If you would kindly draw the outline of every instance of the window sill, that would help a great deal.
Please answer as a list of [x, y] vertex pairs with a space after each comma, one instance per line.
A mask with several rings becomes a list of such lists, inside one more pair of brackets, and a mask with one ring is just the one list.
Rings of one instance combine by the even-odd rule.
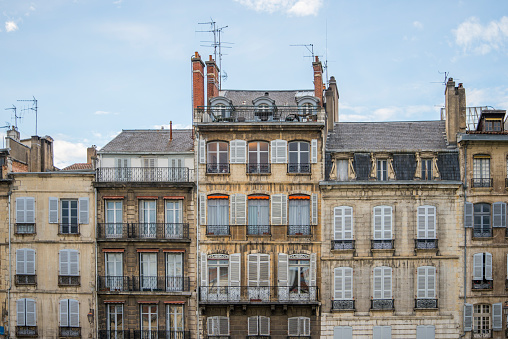
[[286, 236], [294, 238], [299, 238], [312, 237], [312, 234], [289, 234]]
[[232, 173], [228, 172], [220, 173], [215, 173], [207, 172], [206, 175], [215, 176], [228, 176]]
[[295, 173], [291, 172], [290, 174], [288, 171], [287, 175], [292, 176], [311, 176], [312, 172], [299, 173]]
[[248, 234], [245, 236], [250, 237], [271, 237], [272, 235], [268, 233], [266, 234]]

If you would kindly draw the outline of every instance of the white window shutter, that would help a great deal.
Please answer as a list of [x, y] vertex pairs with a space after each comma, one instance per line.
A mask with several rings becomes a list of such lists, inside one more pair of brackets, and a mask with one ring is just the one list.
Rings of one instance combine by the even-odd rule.
[[207, 320], [207, 328], [208, 336], [213, 336], [217, 334], [215, 333], [219, 331], [214, 330], [217, 328], [217, 321], [216, 317], [208, 317]]
[[383, 239], [383, 218], [382, 211], [383, 211], [382, 207], [377, 206], [379, 207], [374, 207], [373, 212], [373, 216], [374, 222], [373, 220], [374, 228], [374, 239]]
[[285, 140], [273, 140], [270, 142], [271, 148], [271, 163], [287, 163], [287, 141]]
[[25, 251], [26, 259], [26, 263], [25, 274], [32, 275], [36, 274], [35, 273], [35, 250], [31, 249], [26, 249]]
[[19, 249], [17, 250], [16, 251], [16, 274], [26, 274], [26, 249]]
[[69, 250], [64, 249], [59, 251], [59, 274], [63, 276], [69, 275]]
[[258, 268], [259, 276], [259, 286], [266, 286], [266, 287], [270, 286], [270, 255], [268, 254], [259, 254], [259, 264]]
[[464, 208], [464, 227], [468, 228], [472, 228], [473, 226], [473, 204], [469, 202], [466, 202]]
[[259, 316], [259, 335], [264, 336], [269, 336], [270, 334], [270, 318], [268, 317], [263, 316]]
[[245, 225], [246, 223], [247, 196], [244, 194], [235, 194], [236, 198], [235, 215], [234, 223], [237, 225]]
[[311, 195], [311, 224], [313, 225], [317, 225], [318, 223], [318, 194], [314, 193], [312, 194]]
[[492, 327], [494, 331], [501, 331], [503, 326], [502, 325], [502, 309], [503, 311], [502, 303], [496, 303], [492, 305], [493, 314], [492, 312], [493, 322], [493, 327]]
[[485, 279], [488, 280], [492, 280], [492, 254], [490, 253], [484, 253], [485, 257]]
[[281, 220], [283, 225], [286, 225], [287, 223], [287, 206], [288, 196], [284, 194], [282, 194], [281, 197]]
[[283, 194], [275, 194], [271, 196], [271, 216], [273, 225], [283, 225], [287, 223], [287, 195]]
[[386, 205], [383, 209], [383, 224], [384, 228], [383, 233], [383, 239], [392, 239], [392, 207]]
[[343, 212], [343, 239], [350, 240], [354, 239], [353, 238], [353, 208], [351, 207], [344, 207]]
[[317, 254], [313, 252], [310, 256], [310, 281], [311, 295], [316, 293], [317, 277]]
[[465, 332], [470, 331], [472, 331], [473, 317], [473, 305], [471, 304], [466, 304], [468, 303], [464, 304], [464, 330]]
[[69, 299], [69, 326], [72, 327], [79, 327], [79, 303], [77, 300]]
[[236, 140], [232, 140], [231, 142], [230, 140], [230, 163], [232, 164], [237, 162], [236, 155]]
[[300, 317], [300, 324], [303, 325], [301, 328], [300, 334], [304, 336], [310, 336], [310, 318], [306, 317], [302, 317], [301, 319]]
[[230, 215], [230, 223], [232, 224], [236, 224], [236, 194], [231, 194], [230, 197], [230, 209], [229, 207]]
[[257, 254], [249, 254], [248, 257], [247, 269], [248, 271], [248, 286], [252, 287], [256, 287], [258, 286], [259, 264], [258, 262], [259, 258]]
[[353, 269], [349, 267], [345, 267], [344, 270], [344, 291], [343, 296], [344, 294], [344, 299], [348, 300], [353, 299]]
[[222, 336], [228, 336], [229, 334], [229, 318], [227, 317], [218, 317], [218, 334]]
[[434, 206], [419, 206], [417, 214], [417, 239], [436, 239], [436, 210]]
[[79, 224], [88, 224], [89, 222], [89, 198], [87, 197], [81, 197], [83, 198], [79, 198]]
[[208, 281], [207, 262], [207, 257], [206, 253], [201, 253], [200, 260], [201, 287], [208, 287]]
[[256, 316], [250, 316], [252, 317], [248, 317], [248, 335], [251, 336], [257, 336], [258, 334], [258, 317]]
[[206, 225], [206, 207], [207, 203], [206, 194], [200, 194], [199, 197], [199, 215], [200, 225]]
[[16, 321], [17, 326], [26, 326], [25, 313], [26, 299], [20, 299], [16, 301], [16, 307], [17, 319], [17, 323]]
[[230, 272], [229, 286], [232, 287], [240, 287], [241, 277], [241, 255], [242, 254], [238, 253], [236, 254], [232, 254], [229, 256]]
[[334, 329], [333, 339], [353, 339], [353, 334], [352, 327], [350, 326], [335, 326]]
[[345, 217], [344, 214], [344, 208], [340, 207], [335, 207], [334, 210], [334, 240], [343, 240], [343, 221]]
[[427, 267], [427, 293], [426, 298], [433, 299], [436, 297], [436, 268], [434, 267], [429, 267], [431, 266]]
[[60, 301], [60, 327], [67, 327], [69, 326], [68, 319], [68, 299], [65, 299]]
[[230, 143], [230, 163], [237, 163], [241, 164], [246, 162], [246, 141], [242, 140], [232, 140]]
[[281, 287], [287, 287], [288, 285], [288, 255], [283, 253], [279, 253], [278, 256], [278, 286]]
[[418, 325], [417, 328], [416, 339], [434, 339], [435, 337], [435, 326], [433, 325]]
[[49, 198], [49, 223], [58, 223], [58, 219], [59, 215], [58, 214], [58, 198], [50, 197]]
[[312, 139], [311, 142], [311, 162], [313, 163], [317, 163], [318, 161], [318, 143], [317, 139]]
[[483, 253], [477, 253], [473, 255], [473, 280], [483, 280]]
[[436, 218], [437, 220], [436, 213], [436, 207], [432, 206], [427, 206], [427, 238], [430, 239], [436, 239]]
[[496, 202], [492, 204], [493, 210], [493, 221], [492, 226], [495, 227], [506, 227], [506, 203], [502, 202]]
[[345, 294], [344, 287], [345, 271], [346, 267], [338, 267], [334, 269], [334, 300], [340, 300], [345, 299], [344, 294]]
[[426, 290], [427, 272], [426, 267], [418, 267], [417, 270], [417, 298], [422, 299], [422, 298], [426, 298]]
[[382, 289], [383, 287], [383, 268], [381, 267], [375, 267], [373, 271], [373, 299], [382, 299], [383, 297]]
[[297, 317], [291, 317], [293, 318], [288, 318], [288, 335], [291, 336], [299, 336], [299, 318]]
[[391, 299], [392, 297], [392, 269], [389, 267], [384, 267], [383, 278], [383, 299]]
[[16, 198], [16, 223], [22, 223], [26, 222], [25, 219], [25, 209], [26, 211], [25, 204], [26, 206], [25, 201], [26, 198], [22, 197], [18, 197], [20, 198]]
[[26, 197], [25, 200], [25, 207], [26, 213], [25, 218], [25, 222], [30, 223], [35, 223], [35, 198], [31, 197]]
[[26, 299], [26, 326], [36, 326], [36, 304], [34, 299]]
[[206, 144], [205, 140], [201, 139], [199, 139], [199, 163], [202, 164], [206, 164]]
[[75, 250], [70, 250], [68, 251], [69, 255], [69, 275], [78, 276], [79, 274], [79, 251]]

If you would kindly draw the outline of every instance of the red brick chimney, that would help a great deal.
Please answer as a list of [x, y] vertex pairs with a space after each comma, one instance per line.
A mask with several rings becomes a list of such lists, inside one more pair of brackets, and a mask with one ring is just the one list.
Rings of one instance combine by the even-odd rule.
[[200, 106], [205, 106], [204, 87], [204, 68], [205, 64], [203, 63], [199, 54], [196, 51], [195, 54], [191, 59], [192, 63], [193, 79], [193, 84], [192, 88], [193, 96], [193, 107], [194, 109]]
[[207, 71], [207, 100], [209, 101], [210, 99], [219, 95], [218, 67], [216, 64], [215, 60], [213, 60], [211, 54], [209, 57], [209, 61], [206, 61]]
[[320, 104], [322, 105], [323, 103], [323, 81], [322, 76], [323, 70], [321, 62], [319, 60], [318, 56], [315, 56], [315, 60], [312, 64], [314, 73], [314, 96], [319, 99]]

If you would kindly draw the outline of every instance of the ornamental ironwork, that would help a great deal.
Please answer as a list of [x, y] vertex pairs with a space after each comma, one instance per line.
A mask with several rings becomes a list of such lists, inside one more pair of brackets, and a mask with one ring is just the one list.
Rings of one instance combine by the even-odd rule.
[[348, 299], [350, 300], [332, 300], [332, 310], [354, 310], [355, 308], [355, 301], [352, 299]]
[[371, 302], [371, 308], [374, 310], [392, 310], [394, 307], [394, 300], [392, 299], [372, 299]]
[[438, 300], [436, 299], [415, 299], [415, 308], [420, 309], [437, 309], [438, 307]]
[[331, 249], [334, 250], [353, 250], [355, 247], [355, 240], [332, 240], [331, 243]]

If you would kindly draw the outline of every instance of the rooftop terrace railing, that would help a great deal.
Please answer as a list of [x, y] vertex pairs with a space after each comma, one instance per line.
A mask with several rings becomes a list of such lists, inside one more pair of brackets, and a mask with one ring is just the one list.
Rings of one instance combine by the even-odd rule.
[[313, 108], [293, 106], [263, 106], [265, 107], [241, 105], [242, 106], [219, 107], [201, 106], [195, 109], [195, 116], [200, 123], [218, 123], [222, 122], [229, 123], [258, 122], [268, 123], [293, 122], [324, 122], [324, 115], [321, 108]]
[[194, 180], [194, 170], [186, 167], [100, 167], [96, 169], [96, 181], [99, 182], [190, 182]]

